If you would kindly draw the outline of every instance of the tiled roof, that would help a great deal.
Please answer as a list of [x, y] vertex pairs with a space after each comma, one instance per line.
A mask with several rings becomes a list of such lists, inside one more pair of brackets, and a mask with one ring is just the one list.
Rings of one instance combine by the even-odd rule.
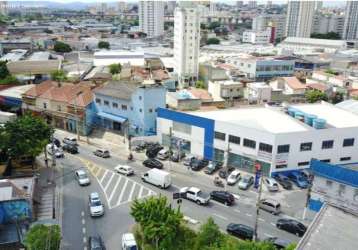
[[8, 69], [11, 74], [47, 74], [51, 73], [51, 72], [59, 69], [61, 65], [61, 61], [59, 60], [53, 60], [35, 61], [23, 60], [25, 61], [21, 61], [9, 62], [7, 65]]
[[326, 91], [329, 88], [326, 85], [318, 83], [313, 83], [305, 85], [309, 88], [321, 91], [322, 92]]
[[157, 70], [153, 70], [152, 73], [152, 78], [155, 80], [164, 80], [169, 79], [169, 75], [168, 74], [165, 70], [159, 69]]
[[202, 100], [210, 100], [214, 99], [212, 97], [207, 90], [195, 88], [191, 88], [187, 90], [189, 91], [187, 92], [190, 92], [193, 96]]
[[32, 88], [27, 91], [23, 94], [24, 96], [37, 97], [43, 94], [51, 88], [57, 83], [50, 80], [48, 80], [36, 85]]
[[126, 100], [130, 100], [130, 99], [132, 95], [140, 84], [139, 84], [132, 82], [126, 82], [120, 81], [122, 82], [115, 81], [111, 81], [106, 84], [94, 90], [94, 93], [117, 98]]
[[283, 80], [293, 89], [304, 89], [307, 87], [299, 81], [296, 77], [282, 77]]

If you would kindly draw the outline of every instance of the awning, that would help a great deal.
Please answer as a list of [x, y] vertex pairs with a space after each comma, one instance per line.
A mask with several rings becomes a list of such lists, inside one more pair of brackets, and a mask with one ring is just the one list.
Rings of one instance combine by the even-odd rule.
[[127, 119], [127, 118], [117, 115], [115, 115], [103, 112], [98, 112], [97, 115], [103, 118], [111, 120], [117, 122], [122, 123], [126, 121]]

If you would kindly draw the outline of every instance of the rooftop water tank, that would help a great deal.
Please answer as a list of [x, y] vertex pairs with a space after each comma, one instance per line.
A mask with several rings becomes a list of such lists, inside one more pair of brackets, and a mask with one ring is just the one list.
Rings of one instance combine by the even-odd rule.
[[296, 111], [294, 117], [297, 119], [301, 121], [304, 121], [304, 116], [305, 114], [304, 113], [300, 111]]
[[293, 117], [295, 116], [295, 111], [296, 113], [297, 109], [290, 107], [288, 107], [288, 114]]
[[317, 129], [324, 129], [326, 126], [326, 121], [325, 119], [317, 118], [313, 120], [313, 127]]
[[305, 114], [304, 118], [304, 122], [310, 126], [314, 125], [313, 124], [313, 120], [318, 118], [317, 117], [316, 115], [309, 114]]

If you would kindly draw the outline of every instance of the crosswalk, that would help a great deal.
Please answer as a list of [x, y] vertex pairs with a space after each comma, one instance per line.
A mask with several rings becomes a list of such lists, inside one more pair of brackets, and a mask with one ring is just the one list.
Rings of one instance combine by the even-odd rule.
[[99, 166], [89, 161], [85, 160], [81, 158], [81, 161], [84, 162], [87, 167], [92, 174], [97, 180], [103, 191], [105, 195], [109, 209], [131, 202], [136, 199], [141, 199], [149, 196], [156, 195], [156, 193], [150, 189], [141, 184], [115, 172]]

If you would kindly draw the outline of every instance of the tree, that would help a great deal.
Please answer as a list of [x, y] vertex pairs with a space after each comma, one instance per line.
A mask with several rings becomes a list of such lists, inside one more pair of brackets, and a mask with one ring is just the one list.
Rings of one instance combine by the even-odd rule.
[[122, 67], [120, 63], [116, 64], [113, 64], [109, 65], [109, 70], [112, 75], [119, 74], [121, 71]]
[[7, 67], [7, 61], [0, 61], [0, 79], [4, 79], [8, 76], [10, 75], [10, 74]]
[[98, 48], [101, 49], [105, 49], [109, 50], [110, 49], [110, 45], [109, 42], [105, 41], [99, 41], [98, 44]]
[[3, 79], [0, 80], [0, 85], [13, 84], [17, 84], [19, 83], [18, 79], [14, 76], [13, 75], [9, 75], [7, 76]]
[[309, 103], [314, 103], [321, 100], [327, 101], [327, 99], [328, 99], [326, 94], [317, 90], [310, 90], [306, 92], [305, 95], [306, 98]]
[[61, 234], [60, 227], [57, 225], [53, 225], [47, 226], [42, 224], [38, 224], [34, 226], [27, 232], [24, 242], [26, 249], [33, 250], [59, 250], [60, 248]]
[[196, 80], [195, 86], [196, 88], [205, 89], [205, 85], [203, 81], [202, 80], [198, 80], [197, 82]]
[[220, 44], [220, 40], [217, 38], [209, 38], [206, 43], [207, 45], [214, 44]]
[[216, 249], [223, 245], [224, 243], [224, 236], [220, 231], [219, 227], [215, 224], [213, 219], [209, 218], [206, 223], [201, 226], [197, 237], [195, 249], [210, 248], [212, 248]]
[[211, 22], [208, 27], [208, 29], [211, 29], [212, 30], [216, 28], [221, 26], [220, 22], [214, 21], [216, 22]]
[[335, 92], [331, 98], [331, 102], [334, 104], [336, 104], [343, 101], [344, 99], [344, 94], [341, 92]]
[[353, 99], [358, 101], [358, 96], [354, 96]]
[[67, 77], [65, 71], [61, 70], [56, 70], [51, 72], [51, 79], [58, 82], [59, 83], [63, 82], [63, 81], [67, 80]]
[[334, 32], [329, 32], [324, 34], [322, 33], [313, 33], [311, 34], [311, 38], [322, 39], [338, 40], [341, 39], [341, 38], [339, 34]]
[[72, 51], [71, 47], [69, 47], [71, 46], [67, 44], [59, 41], [56, 41], [54, 46], [54, 50], [59, 53], [67, 53]]

